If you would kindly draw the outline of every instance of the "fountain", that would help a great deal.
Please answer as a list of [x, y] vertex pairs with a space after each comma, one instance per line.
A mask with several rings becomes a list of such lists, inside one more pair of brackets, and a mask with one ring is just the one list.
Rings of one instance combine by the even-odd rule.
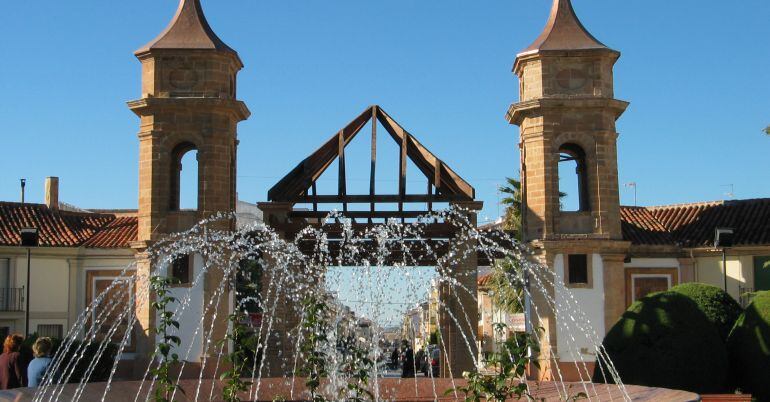
[[[351, 324], [341, 300], [328, 287], [340, 289], [344, 271], [355, 270], [355, 281], [346, 281], [346, 296], [373, 306], [366, 313], [374, 322], [393, 293], [418, 293], [426, 277], [409, 273], [428, 258], [436, 261], [431, 280], [451, 294], [463, 294], [476, 302], [476, 294], [470, 294], [452, 269], [473, 253], [494, 261], [511, 260], [518, 269], [508, 271], [511, 284], [520, 284], [520, 304], [530, 306], [526, 324], [532, 344], [523, 346], [524, 365], [506, 380], [523, 390], [523, 399], [570, 400], [698, 400], [694, 394], [624, 385], [611, 364], [604, 368], [616, 385], [592, 384], [588, 363], [577, 352], [574, 367], [584, 381], [572, 383], [563, 379], [556, 356], [548, 351], [548, 334], [536, 330], [546, 311], [556, 312], [557, 322], [570, 335], [567, 346], [576, 348], [575, 335], [593, 340], [595, 355], [606, 357], [598, 336], [571, 295], [550, 270], [529, 261], [528, 250], [507, 234], [482, 232], [468, 221], [466, 211], [456, 207], [428, 214], [408, 223], [391, 220], [362, 231], [355, 230], [350, 220], [335, 212], [316, 225], [307, 226], [293, 239], [285, 240], [264, 223], [231, 231], [216, 230], [217, 222], [231, 217], [219, 215], [153, 245], [148, 251], [155, 270], [148, 276], [137, 275], [133, 266], [126, 267], [121, 278], [95, 298], [66, 335], [40, 388], [2, 392], [0, 400], [32, 399], [36, 401], [256, 400], [462, 400], [466, 379], [429, 376], [425, 378], [382, 378], [383, 347], [381, 330], [375, 328], [368, 338], [351, 339], [345, 331]], [[136, 293], [136, 306], [150, 302], [158, 320], [153, 335], [155, 355], [150, 359], [136, 359], [140, 374], [135, 381], [125, 381], [117, 374], [136, 337], [137, 317], [121, 300], [135, 288], [153, 291]], [[195, 253], [201, 263], [188, 287], [174, 287], [166, 277], [166, 267], [181, 256]], [[104, 382], [89, 383], [100, 356], [116, 344], [115, 360]], [[442, 241], [427, 241], [425, 230], [437, 222], [453, 226], [456, 237]], [[462, 347], [479, 367], [476, 331], [461, 331]], [[443, 304], [451, 299], [442, 299], [440, 308], [458, 329], [476, 328], [465, 313], [455, 314]], [[221, 278], [217, 283], [207, 284], [213, 296], [195, 308], [191, 302], [206, 278]], [[534, 363], [555, 368], [551, 381], [535, 381], [531, 375]], [[439, 332], [441, 360], [449, 367], [454, 361], [446, 341], [454, 338]], [[394, 275], [407, 280], [406, 292], [385, 286]], [[329, 240], [326, 228], [341, 227], [339, 240]], [[228, 318], [217, 317], [221, 304], [230, 305]], [[77, 366], [83, 373], [79, 381], [68, 385]], [[87, 346], [97, 350], [89, 362], [83, 360]], [[278, 334], [276, 328], [288, 328], [288, 333]], [[547, 289], [554, 289], [561, 297], [555, 297]], [[203, 352], [195, 359], [193, 348]]]

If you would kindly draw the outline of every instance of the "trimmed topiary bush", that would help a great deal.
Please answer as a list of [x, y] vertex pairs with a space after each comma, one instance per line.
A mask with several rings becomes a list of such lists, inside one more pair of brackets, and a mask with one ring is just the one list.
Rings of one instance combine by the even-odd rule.
[[742, 309], [736, 300], [723, 290], [715, 286], [699, 283], [686, 283], [674, 287], [670, 290], [686, 296], [693, 300], [698, 306], [701, 311], [717, 329], [722, 339], [726, 342], [729, 335], [735, 323], [742, 312]]
[[770, 291], [758, 292], [752, 302], [738, 319], [728, 339], [728, 350], [730, 355], [733, 378], [737, 385], [745, 392], [753, 394], [760, 401], [770, 401]]
[[[692, 299], [677, 292], [668, 291], [649, 295], [632, 304], [608, 333], [603, 343], [623, 382], [629, 384], [685, 390], [700, 393], [719, 393], [727, 391], [728, 359], [725, 345], [715, 327]], [[593, 382], [613, 382], [608, 373], [602, 373], [601, 366], [607, 366], [605, 361], [594, 372]]]

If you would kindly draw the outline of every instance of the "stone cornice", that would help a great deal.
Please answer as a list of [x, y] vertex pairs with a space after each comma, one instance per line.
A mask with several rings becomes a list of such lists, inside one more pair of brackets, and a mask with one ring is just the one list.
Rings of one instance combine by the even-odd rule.
[[620, 58], [621, 54], [620, 52], [612, 49], [581, 49], [579, 50], [535, 50], [527, 52], [523, 52], [518, 54], [513, 65], [512, 71], [517, 75], [520, 76], [523, 65], [531, 61], [541, 60], [551, 58], [586, 57], [609, 57], [613, 59], [613, 64]]
[[600, 109], [609, 109], [615, 111], [615, 119], [619, 118], [629, 105], [629, 102], [608, 98], [601, 98], [586, 96], [572, 96], [568, 97], [553, 97], [541, 98], [522, 102], [514, 103], [510, 106], [506, 116], [507, 121], [511, 124], [520, 125], [524, 118], [535, 115], [542, 114], [545, 109], [556, 109], [560, 110], [569, 109], [581, 109], [585, 108]]
[[231, 113], [240, 121], [246, 120], [251, 114], [245, 103], [239, 100], [225, 99], [214, 97], [171, 97], [165, 98], [148, 97], [127, 102], [128, 107], [136, 114], [141, 117], [142, 116], [152, 114], [162, 108], [169, 109], [180, 108], [178, 109], [188, 110], [197, 108], [218, 110]]
[[529, 243], [534, 249], [543, 249], [550, 253], [562, 253], [566, 250], [577, 250], [587, 253], [611, 254], [626, 255], [631, 247], [631, 242], [618, 240], [579, 239], [573, 240], [564, 240], [560, 241], [546, 240], [536, 240]]

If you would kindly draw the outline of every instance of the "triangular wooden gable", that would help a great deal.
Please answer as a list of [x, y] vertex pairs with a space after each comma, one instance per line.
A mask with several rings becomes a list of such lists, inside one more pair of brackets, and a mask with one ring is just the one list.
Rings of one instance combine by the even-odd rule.
[[[336, 202], [345, 204], [349, 202], [371, 203], [373, 209], [375, 203], [384, 202], [402, 203], [409, 202], [444, 202], [473, 201], [475, 194], [474, 188], [431, 152], [381, 108], [375, 105], [368, 108], [314, 152], [300, 163], [288, 174], [269, 190], [268, 197], [269, 201], [300, 203]], [[348, 195], [346, 190], [345, 169], [345, 148], [369, 121], [372, 121], [372, 150], [370, 181], [370, 195]], [[377, 194], [375, 186], [376, 152], [376, 123], [373, 117], [383, 126], [400, 148], [399, 175], [399, 194]], [[339, 158], [339, 177], [338, 194], [324, 196], [315, 194], [315, 182], [335, 160]], [[425, 194], [406, 194], [406, 158], [409, 158], [428, 179], [428, 188]]]

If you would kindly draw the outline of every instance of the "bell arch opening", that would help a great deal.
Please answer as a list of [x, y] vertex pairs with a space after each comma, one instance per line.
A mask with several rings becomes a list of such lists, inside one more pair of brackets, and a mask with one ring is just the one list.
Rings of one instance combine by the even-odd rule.
[[560, 211], [572, 211], [583, 212], [590, 211], [588, 187], [588, 171], [587, 167], [586, 154], [582, 147], [573, 143], [567, 143], [560, 146], [559, 151], [558, 176]]
[[197, 210], [199, 206], [200, 180], [200, 170], [197, 147], [193, 144], [188, 142], [184, 142], [177, 145], [173, 150], [171, 154], [170, 179], [170, 189], [169, 208], [172, 211], [187, 210]]

